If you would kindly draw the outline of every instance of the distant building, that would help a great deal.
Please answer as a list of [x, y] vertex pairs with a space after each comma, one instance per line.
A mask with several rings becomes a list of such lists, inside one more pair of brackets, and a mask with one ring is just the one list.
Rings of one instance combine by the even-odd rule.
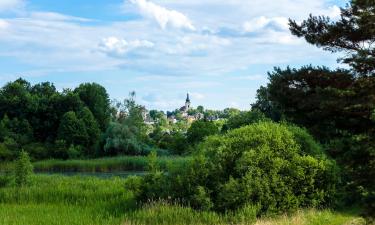
[[189, 93], [187, 93], [187, 97], [185, 102], [185, 106], [181, 107], [180, 110], [181, 113], [184, 118], [188, 117], [188, 110], [189, 112], [191, 101], [190, 103]]

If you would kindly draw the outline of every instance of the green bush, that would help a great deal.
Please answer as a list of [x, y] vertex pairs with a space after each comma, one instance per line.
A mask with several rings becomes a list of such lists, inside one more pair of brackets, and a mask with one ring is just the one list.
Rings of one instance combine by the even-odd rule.
[[322, 147], [319, 143], [315, 141], [313, 137], [307, 130], [307, 129], [299, 127], [295, 125], [288, 125], [288, 130], [293, 134], [294, 138], [298, 145], [300, 145], [300, 149], [303, 154], [315, 156], [320, 156], [324, 155], [324, 152]]
[[24, 151], [21, 151], [19, 158], [16, 163], [15, 170], [15, 180], [16, 184], [18, 187], [22, 187], [28, 184], [30, 179], [30, 176], [33, 172], [33, 167], [30, 161], [30, 159], [28, 153]]
[[[159, 197], [166, 198], [170, 197], [175, 200], [190, 204], [196, 208], [204, 208], [211, 207], [215, 210], [220, 211], [236, 210], [247, 205], [259, 206], [259, 213], [270, 213], [293, 210], [299, 207], [315, 207], [328, 204], [333, 200], [338, 177], [335, 163], [323, 156], [315, 157], [316, 144], [310, 142], [310, 136], [303, 131], [285, 124], [278, 124], [270, 122], [262, 122], [231, 131], [224, 135], [208, 137], [200, 146], [200, 151], [188, 166], [170, 168], [163, 178], [158, 173], [157, 182], [153, 179], [152, 188], [158, 192], [153, 192], [149, 189], [144, 198], [151, 196], [155, 198]], [[155, 187], [162, 184], [164, 187]]]

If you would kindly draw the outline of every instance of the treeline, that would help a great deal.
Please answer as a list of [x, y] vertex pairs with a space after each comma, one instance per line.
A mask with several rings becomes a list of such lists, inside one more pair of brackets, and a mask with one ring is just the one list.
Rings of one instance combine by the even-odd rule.
[[[73, 89], [64, 89], [60, 93], [52, 83], [46, 82], [32, 85], [25, 80], [20, 78], [3, 86], [0, 90], [0, 160], [14, 160], [22, 149], [29, 153], [33, 160], [47, 159], [52, 158], [61, 159], [92, 158], [104, 156], [129, 155], [146, 155], [156, 149], [159, 155], [185, 155], [193, 152], [197, 144], [207, 136], [217, 134], [237, 125], [239, 118], [246, 119], [245, 112], [230, 108], [223, 110], [208, 110], [200, 106], [196, 109], [192, 108], [188, 114], [202, 113], [206, 119], [202, 119], [192, 123], [186, 119], [178, 117], [180, 112], [176, 109], [175, 114], [178, 118], [177, 122], [168, 121], [166, 112], [155, 110], [147, 111], [145, 107], [136, 103], [134, 92], [130, 93], [129, 97], [122, 101], [110, 100], [105, 88], [95, 83], [84, 83]], [[148, 117], [152, 120], [152, 124], [145, 123]], [[210, 120], [218, 120], [214, 122]]]
[[97, 84], [83, 84], [73, 90], [65, 89], [61, 92], [57, 91], [55, 86], [48, 82], [37, 84], [33, 86], [22, 78], [4, 85], [0, 90], [0, 159], [14, 159], [18, 154], [21, 149], [26, 149], [34, 158], [46, 158], [50, 157], [63, 158], [71, 157], [83, 154], [88, 156], [92, 156], [99, 153], [100, 137], [101, 133], [106, 130], [110, 121], [110, 103], [108, 95], [105, 89], [101, 86]]

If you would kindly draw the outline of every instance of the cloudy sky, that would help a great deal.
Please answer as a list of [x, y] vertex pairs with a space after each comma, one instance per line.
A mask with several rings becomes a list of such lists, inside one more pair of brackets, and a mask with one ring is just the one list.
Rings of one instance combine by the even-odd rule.
[[184, 104], [185, 93], [190, 92], [193, 106], [203, 105], [207, 108], [218, 109], [233, 107], [248, 109], [255, 98], [256, 90], [267, 82], [267, 71], [271, 71], [275, 66], [285, 67], [289, 65], [295, 67], [310, 64], [337, 67], [336, 56], [316, 48], [290, 35], [287, 24], [289, 18], [301, 21], [311, 13], [317, 15], [327, 15], [335, 19], [347, 1], [333, 0], [127, 0], [66, 0], [62, 1], [40, 0], [0, 0], [0, 86], [21, 76], [33, 83], [48, 81], [55, 83], [57, 88], [73, 88], [83, 82], [96, 82], [106, 87], [111, 98], [122, 99], [132, 90], [136, 90], [138, 101], [150, 108], [171, 110]]

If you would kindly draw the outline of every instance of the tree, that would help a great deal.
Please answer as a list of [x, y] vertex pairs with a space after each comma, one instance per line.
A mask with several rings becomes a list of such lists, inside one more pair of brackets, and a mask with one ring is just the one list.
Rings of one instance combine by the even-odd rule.
[[105, 154], [110, 155], [117, 155], [121, 154], [128, 155], [141, 155], [143, 152], [144, 145], [138, 138], [138, 131], [136, 127], [129, 127], [128, 125], [117, 122], [111, 122], [106, 131], [104, 135], [105, 143], [104, 148]]
[[258, 110], [251, 110], [253, 111], [248, 111], [237, 113], [232, 116], [230, 116], [226, 124], [225, 125], [225, 129], [233, 129], [248, 125], [262, 121], [263, 121], [267, 120], [264, 114]]
[[197, 111], [200, 113], [204, 113], [204, 107], [200, 105], [200, 106], [197, 107]]
[[70, 111], [66, 113], [65, 113], [61, 120], [60, 125], [58, 131], [58, 135], [57, 139], [60, 140], [64, 140], [68, 146], [73, 145], [79, 145], [86, 146], [88, 142], [88, 136], [87, 131], [85, 125], [83, 121], [78, 119], [75, 112]]
[[33, 171], [33, 167], [30, 161], [30, 159], [28, 153], [24, 151], [21, 151], [21, 152], [15, 166], [15, 180], [18, 187], [22, 187], [28, 184], [30, 179], [30, 175], [32, 175]]
[[360, 76], [373, 76], [375, 71], [375, 50], [373, 44], [375, 41], [375, 15], [374, 0], [351, 0], [351, 1], [347, 8], [341, 9], [341, 16], [339, 20], [332, 22], [329, 17], [321, 16], [312, 16], [300, 24], [290, 19], [290, 29], [293, 34], [299, 37], [304, 37], [306, 41], [312, 44], [323, 48], [332, 52], [346, 52], [345, 56], [340, 60], [343, 62], [349, 64], [355, 73]]
[[269, 90], [265, 87], [261, 86], [257, 91], [256, 97], [256, 101], [255, 103], [250, 106], [252, 106], [252, 110], [258, 110], [263, 113], [266, 117], [276, 122], [280, 121], [282, 118], [282, 114], [279, 108], [275, 103], [276, 102], [271, 101], [270, 96]]
[[48, 82], [37, 84], [32, 87], [30, 92], [35, 100], [37, 105], [36, 110], [30, 115], [28, 119], [33, 129], [34, 133], [34, 137], [37, 141], [41, 142], [45, 142], [47, 140], [53, 140], [57, 136], [56, 131], [59, 124], [59, 120], [62, 115], [66, 112], [67, 108], [62, 107], [63, 112], [59, 111], [58, 108], [55, 108], [53, 103], [57, 96], [61, 96], [60, 95], [53, 84]]
[[91, 156], [95, 155], [95, 151], [98, 147], [100, 135], [101, 134], [99, 126], [93, 115], [89, 109], [90, 108], [84, 107], [78, 114], [78, 118], [82, 121], [85, 127], [85, 129], [87, 133], [88, 141], [85, 147], [86, 147], [86, 155]]
[[36, 104], [35, 100], [30, 93], [30, 84], [26, 81], [21, 78], [13, 82], [8, 83], [0, 89], [0, 117], [2, 117], [6, 114], [11, 118], [16, 117], [20, 119], [26, 119], [36, 108]]
[[[375, 133], [373, 114], [375, 107], [375, 50], [373, 44], [375, 40], [375, 9], [373, 0], [352, 0], [348, 6], [341, 10], [341, 16], [336, 22], [325, 16], [312, 16], [301, 23], [290, 20], [290, 31], [296, 36], [305, 38], [307, 42], [332, 52], [342, 52], [346, 54], [338, 60], [349, 65], [350, 70], [337, 69], [332, 71], [327, 68], [307, 66], [300, 69], [292, 69], [288, 68], [284, 70], [277, 68], [269, 76], [270, 83], [258, 91], [257, 103], [253, 105], [272, 118], [274, 113], [280, 113], [287, 120], [304, 126], [327, 147], [329, 153], [339, 162], [344, 174], [343, 178], [346, 189], [354, 200], [362, 199], [370, 203], [375, 195], [375, 181], [373, 176], [375, 157], [374, 147]], [[366, 208], [374, 214], [374, 205], [369, 204]]]
[[110, 121], [110, 103], [108, 94], [105, 88], [98, 84], [94, 83], [86, 83], [82, 84], [77, 88], [74, 91], [90, 110], [96, 119], [99, 125], [101, 130], [104, 131], [107, 127]]
[[6, 137], [11, 138], [21, 145], [27, 144], [33, 140], [33, 132], [32, 128], [29, 123], [26, 119], [20, 119], [16, 118], [10, 119], [6, 114], [3, 119], [0, 122], [0, 141], [3, 141]]
[[[347, 70], [338, 70], [332, 71], [324, 67], [317, 67], [307, 66], [300, 69], [294, 69], [288, 68], [284, 70], [276, 67], [274, 72], [269, 73], [269, 84], [261, 89], [267, 92], [267, 96], [258, 96], [256, 105], [260, 105], [266, 102], [277, 108], [277, 111], [286, 116], [286, 118], [292, 122], [306, 127], [320, 140], [324, 141], [341, 134], [341, 130], [359, 131], [371, 124], [368, 108], [367, 104], [371, 104], [371, 101], [365, 102], [362, 98], [363, 94], [360, 94], [357, 81]], [[369, 86], [367, 90], [374, 93]], [[259, 107], [262, 109], [268, 113], [266, 108]], [[362, 105], [357, 104], [361, 102], [366, 103]]]
[[205, 137], [219, 133], [219, 129], [218, 128], [213, 122], [207, 121], [198, 120], [193, 122], [187, 132], [187, 138], [188, 142], [192, 144], [196, 144], [204, 140]]

